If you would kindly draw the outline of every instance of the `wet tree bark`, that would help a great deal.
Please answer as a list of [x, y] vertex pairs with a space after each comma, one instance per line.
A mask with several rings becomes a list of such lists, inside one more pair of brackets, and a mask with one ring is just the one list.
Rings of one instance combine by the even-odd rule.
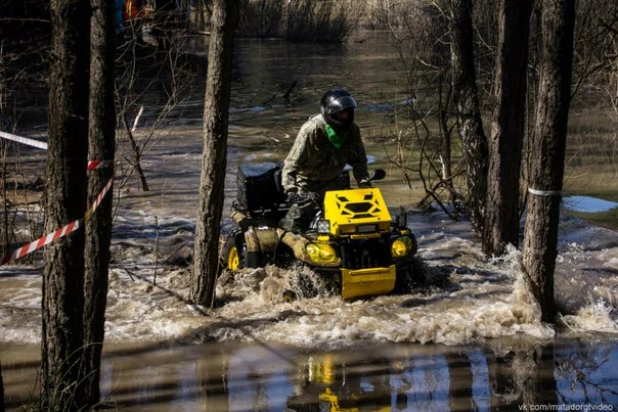
[[526, 75], [528, 50], [529, 25], [532, 6], [532, 0], [502, 0], [500, 4], [499, 17], [499, 35], [498, 64], [495, 85], [497, 104], [493, 117], [488, 176], [488, 183], [483, 230], [483, 250], [487, 256], [499, 256], [505, 253], [506, 244], [519, 245], [519, 183], [525, 120]]
[[451, 39], [451, 50], [453, 97], [457, 113], [457, 121], [458, 131], [462, 140], [467, 176], [467, 183], [469, 194], [468, 206], [473, 227], [478, 233], [482, 233], [483, 216], [487, 182], [488, 154], [488, 148], [487, 139], [484, 133], [477, 91], [473, 47], [473, 30], [471, 14], [471, 0], [451, 0], [451, 19], [450, 23]]
[[555, 318], [554, 285], [553, 278], [557, 253], [557, 240], [565, 155], [568, 116], [569, 112], [573, 50], [574, 12], [574, 2], [569, 0], [547, 0], [543, 2], [542, 19], [542, 49], [538, 98], [535, 119], [535, 130], [531, 143], [528, 211], [526, 220], [523, 257], [524, 269], [530, 290], [540, 305], [543, 322], [553, 322]]
[[198, 304], [209, 306], [213, 305], [216, 279], [218, 274], [219, 259], [218, 255], [219, 247], [220, 223], [222, 214], [226, 168], [228, 117], [230, 98], [234, 32], [237, 25], [239, 13], [239, 5], [237, 0], [216, 0], [214, 4], [208, 58], [208, 74], [204, 113], [204, 137], [202, 163], [194, 254], [194, 266], [191, 299]]
[[[90, 20], [91, 8], [89, 0], [51, 0], [52, 41], [48, 133], [48, 145], [44, 202], [46, 217], [45, 227], [47, 233], [82, 218], [86, 209], [86, 177], [88, 134], [88, 92], [89, 84]], [[88, 375], [88, 369], [82, 364], [84, 343], [83, 320], [84, 298], [83, 294], [84, 276], [84, 230], [78, 230], [48, 245], [44, 255], [44, 271], [42, 293], [42, 323], [41, 410], [62, 411], [73, 411], [85, 408], [83, 378]]]
[[[90, 170], [88, 178], [88, 204], [92, 205], [101, 191], [114, 174], [115, 136], [114, 66], [115, 49], [114, 2], [110, 0], [92, 0], [93, 14], [91, 21], [90, 102], [89, 142], [88, 157], [92, 160], [112, 161], [100, 169]], [[111, 187], [95, 212], [86, 221], [85, 271], [84, 294], [84, 312], [85, 364], [91, 372], [84, 380], [86, 404], [91, 407], [99, 402], [100, 393], [99, 388], [101, 357], [104, 335], [105, 314], [108, 285], [109, 248], [111, 239], [113, 191]]]

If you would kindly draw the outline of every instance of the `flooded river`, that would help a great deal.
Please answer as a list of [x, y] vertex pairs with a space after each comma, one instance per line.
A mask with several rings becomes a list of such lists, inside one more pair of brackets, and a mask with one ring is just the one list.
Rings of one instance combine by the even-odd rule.
[[[407, 294], [346, 302], [323, 291], [317, 297], [287, 302], [282, 292], [297, 287], [298, 275], [315, 276], [302, 267], [286, 270], [270, 267], [222, 276], [217, 287], [218, 308], [205, 312], [187, 303], [201, 153], [199, 96], [186, 101], [182, 122], [175, 122], [144, 152], [142, 165], [152, 190], [141, 194], [132, 179], [122, 188], [117, 184], [105, 345], [101, 385], [106, 404], [111, 409], [138, 411], [332, 411], [417, 411], [520, 410], [519, 405], [587, 405], [595, 410], [610, 410], [618, 401], [618, 233], [564, 213], [561, 222], [555, 296], [562, 316], [557, 328], [540, 322], [540, 311], [523, 286], [520, 252], [513, 249], [503, 258], [487, 262], [466, 219], [454, 222], [441, 212], [423, 213], [413, 207], [420, 197], [421, 182], [413, 180], [412, 191], [402, 180], [400, 171], [388, 166], [392, 108], [410, 98], [395, 54], [382, 37], [359, 37], [345, 47], [290, 44], [276, 40], [241, 40], [237, 43], [225, 202], [226, 214], [235, 195], [236, 169], [241, 162], [282, 159], [304, 119], [317, 111], [320, 94], [332, 86], [346, 86], [360, 102], [357, 118], [376, 166], [387, 168], [389, 177], [380, 185], [394, 215], [400, 204], [408, 209], [408, 224], [419, 240], [419, 254], [431, 284]], [[36, 400], [40, 331], [41, 264], [35, 263], [0, 267], [0, 354], [7, 410], [19, 410]], [[21, 154], [24, 164], [43, 164], [43, 154], [27, 149]], [[155, 108], [146, 108], [141, 129], [145, 129]], [[296, 80], [297, 84], [286, 102], [282, 96]]]

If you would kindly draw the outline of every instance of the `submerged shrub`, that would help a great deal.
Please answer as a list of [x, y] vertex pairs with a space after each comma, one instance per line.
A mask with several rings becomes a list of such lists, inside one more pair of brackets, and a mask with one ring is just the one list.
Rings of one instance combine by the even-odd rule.
[[368, 29], [398, 29], [405, 25], [405, 21], [410, 20], [410, 15], [422, 5], [417, 2], [413, 2], [408, 0], [394, 2], [390, 0], [374, 0], [366, 2], [366, 18], [364, 24]]
[[272, 37], [278, 35], [282, 17], [282, 4], [281, 0], [241, 0], [240, 9], [240, 17], [238, 30], [241, 35], [260, 37]]
[[288, 11], [286, 33], [286, 38], [291, 41], [306, 42], [339, 43], [343, 42], [355, 28], [360, 18], [360, 12], [358, 7], [354, 7], [354, 0], [340, 0], [335, 2], [310, 0], [293, 0], [288, 3]]

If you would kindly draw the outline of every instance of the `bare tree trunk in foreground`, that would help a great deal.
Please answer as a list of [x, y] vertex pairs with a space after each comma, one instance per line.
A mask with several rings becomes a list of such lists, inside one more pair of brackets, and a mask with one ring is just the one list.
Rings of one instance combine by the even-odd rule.
[[204, 113], [204, 140], [194, 253], [194, 269], [191, 296], [192, 301], [205, 306], [213, 306], [215, 287], [218, 272], [220, 223], [222, 214], [226, 168], [228, 117], [230, 98], [234, 32], [238, 21], [239, 5], [237, 0], [215, 0], [214, 5], [208, 59], [208, 74]]
[[499, 19], [500, 30], [496, 84], [497, 105], [494, 114], [490, 149], [491, 155], [489, 160], [488, 185], [485, 207], [485, 220], [483, 228], [483, 250], [487, 256], [499, 256], [504, 254], [506, 244], [517, 246], [519, 241], [519, 185], [525, 118], [526, 76], [528, 49], [529, 25], [532, 6], [532, 0], [501, 0]]
[[553, 279], [557, 252], [557, 241], [564, 168], [568, 117], [570, 104], [575, 4], [572, 0], [544, 0], [542, 7], [542, 51], [538, 100], [536, 110], [534, 138], [531, 144], [531, 159], [528, 208], [525, 230], [523, 261], [529, 287], [541, 308], [543, 322], [553, 322], [555, 318], [554, 285]]
[[450, 24], [451, 36], [451, 49], [453, 97], [457, 112], [457, 120], [458, 130], [462, 140], [466, 167], [469, 198], [468, 203], [473, 227], [478, 233], [482, 233], [484, 205], [487, 189], [488, 145], [483, 129], [476, 84], [473, 47], [473, 30], [471, 14], [471, 0], [451, 0], [451, 20]]
[[[103, 167], [89, 171], [88, 182], [88, 204], [92, 205], [101, 191], [114, 174], [115, 136], [114, 65], [115, 48], [114, 5], [113, 0], [92, 0], [94, 7], [91, 23], [90, 102], [89, 152], [90, 160], [101, 160]], [[95, 212], [86, 218], [85, 272], [84, 293], [84, 313], [85, 363], [91, 372], [85, 379], [85, 395], [87, 406], [92, 407], [99, 402], [100, 394], [99, 384], [100, 376], [101, 356], [104, 338], [105, 311], [108, 286], [109, 249], [111, 241], [113, 189], [110, 189]]]
[[[49, 233], [74, 221], [82, 219], [86, 210], [86, 177], [88, 134], [90, 23], [91, 6], [89, 0], [51, 0], [52, 42], [49, 109], [48, 145], [45, 192], [46, 232]], [[44, 259], [45, 263], [42, 289], [41, 386], [40, 409], [44, 411], [77, 411], [86, 407], [83, 380], [88, 373], [83, 364], [84, 334], [83, 321], [84, 299], [84, 230], [80, 228], [69, 235], [49, 244], [45, 250]]]

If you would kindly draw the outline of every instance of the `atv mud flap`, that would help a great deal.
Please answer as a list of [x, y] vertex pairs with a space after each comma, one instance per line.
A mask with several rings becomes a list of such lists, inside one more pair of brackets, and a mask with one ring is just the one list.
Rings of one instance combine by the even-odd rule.
[[396, 277], [396, 266], [392, 265], [387, 268], [376, 268], [352, 270], [345, 269], [341, 269], [342, 273], [342, 298], [347, 299], [360, 296], [367, 296], [385, 294], [390, 292], [394, 289]]

